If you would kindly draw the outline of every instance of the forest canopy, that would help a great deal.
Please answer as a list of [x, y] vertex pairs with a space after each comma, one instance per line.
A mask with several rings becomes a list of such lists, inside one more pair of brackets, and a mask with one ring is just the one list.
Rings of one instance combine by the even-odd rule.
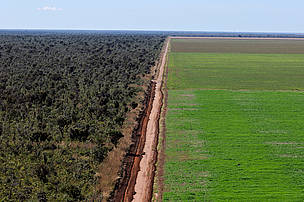
[[0, 36], [0, 181], [0, 200], [8, 201], [37, 200], [44, 201], [60, 200], [74, 201], [92, 198], [94, 194], [94, 186], [98, 180], [94, 175], [98, 166], [117, 143], [123, 135], [120, 130], [128, 112], [133, 107], [137, 106], [134, 99], [138, 92], [142, 90], [139, 86], [143, 83], [141, 78], [149, 73], [160, 53], [165, 37], [157, 34], [109, 34], [87, 33], [83, 34], [71, 33], [49, 33], [33, 34], [29, 33], [15, 34], [5, 33]]

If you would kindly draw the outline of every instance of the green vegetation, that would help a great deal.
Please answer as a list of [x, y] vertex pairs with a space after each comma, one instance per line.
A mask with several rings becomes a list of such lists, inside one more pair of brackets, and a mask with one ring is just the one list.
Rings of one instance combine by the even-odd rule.
[[168, 87], [170, 89], [226, 89], [263, 90], [304, 90], [304, 82], [303, 78], [304, 72], [303, 63], [304, 65], [304, 59], [303, 55], [297, 54], [244, 54], [222, 53], [176, 53], [174, 52], [170, 54], [169, 78]]
[[304, 179], [303, 133], [304, 129], [304, 91], [293, 91], [297, 89], [304, 89], [304, 83], [299, 79], [304, 77], [304, 69], [301, 55], [291, 54], [262, 54], [200, 53], [174, 53], [170, 53], [168, 83], [169, 90], [168, 109], [166, 124], [167, 129], [165, 175], [165, 186], [164, 201], [301, 201], [304, 197], [303, 189]]
[[280, 201], [300, 201], [304, 196], [303, 189], [304, 177], [303, 173], [304, 161], [303, 151], [304, 145], [303, 137], [304, 123], [304, 92], [268, 92], [246, 91], [202, 90], [169, 90], [169, 110], [167, 118], [167, 160], [165, 165], [166, 185], [168, 192], [164, 194], [164, 199], [174, 201], [179, 200], [188, 201], [192, 199], [197, 202], [206, 199], [213, 201], [229, 200], [234, 201], [263, 201], [267, 200]]
[[138, 102], [134, 97], [143, 89], [139, 87], [144, 84], [142, 77], [150, 73], [150, 68], [155, 65], [165, 38], [159, 35], [121, 34], [77, 34], [38, 32], [29, 32], [21, 33], [0, 34], [0, 201], [70, 201], [97, 200], [103, 197], [95, 188], [100, 178], [96, 175], [100, 164], [111, 150], [116, 147], [119, 140], [123, 135], [121, 129], [126, 117], [126, 113], [137, 106]]

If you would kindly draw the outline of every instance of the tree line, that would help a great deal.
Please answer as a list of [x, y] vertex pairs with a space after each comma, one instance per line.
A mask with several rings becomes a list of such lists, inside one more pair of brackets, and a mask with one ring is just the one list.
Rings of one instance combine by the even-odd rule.
[[94, 186], [98, 180], [94, 175], [98, 166], [118, 142], [122, 135], [120, 130], [128, 111], [137, 106], [135, 95], [142, 90], [139, 86], [143, 84], [142, 77], [148, 73], [160, 54], [161, 48], [165, 39], [164, 35], [150, 34], [82, 34], [63, 33], [59, 34], [7, 34], [0, 35], [0, 177], [0, 200], [9, 201], [39, 200], [44, 201], [60, 200], [71, 201], [84, 200], [93, 196], [94, 192]]

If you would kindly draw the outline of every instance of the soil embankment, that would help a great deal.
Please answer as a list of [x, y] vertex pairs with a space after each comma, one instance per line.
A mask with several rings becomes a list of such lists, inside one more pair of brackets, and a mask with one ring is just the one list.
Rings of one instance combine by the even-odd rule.
[[133, 135], [135, 140], [134, 144], [130, 148], [129, 152], [124, 161], [124, 172], [119, 184], [116, 186], [116, 190], [110, 201], [114, 201], [119, 202], [123, 201], [127, 202], [134, 201], [150, 201], [152, 197], [152, 193], [155, 171], [155, 165], [157, 158], [157, 149], [159, 126], [159, 121], [162, 102], [162, 80], [165, 67], [168, 45], [168, 41], [166, 41], [165, 46], [162, 52], [160, 62], [154, 79], [151, 83], [146, 102], [146, 108], [141, 117], [140, 123], [138, 128]]

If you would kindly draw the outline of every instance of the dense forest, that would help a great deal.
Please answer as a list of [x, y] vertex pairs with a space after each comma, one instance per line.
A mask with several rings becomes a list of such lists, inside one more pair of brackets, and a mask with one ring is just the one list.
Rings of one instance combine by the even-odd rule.
[[94, 188], [99, 179], [95, 175], [97, 167], [115, 146], [123, 135], [120, 130], [125, 120], [127, 112], [138, 105], [135, 98], [143, 82], [141, 78], [148, 73], [159, 56], [165, 37], [157, 34], [127, 34], [87, 33], [81, 34], [75, 33], [19, 34], [1, 33], [0, 39], [0, 201], [24, 201], [28, 200], [41, 201], [78, 201], [96, 198]]

